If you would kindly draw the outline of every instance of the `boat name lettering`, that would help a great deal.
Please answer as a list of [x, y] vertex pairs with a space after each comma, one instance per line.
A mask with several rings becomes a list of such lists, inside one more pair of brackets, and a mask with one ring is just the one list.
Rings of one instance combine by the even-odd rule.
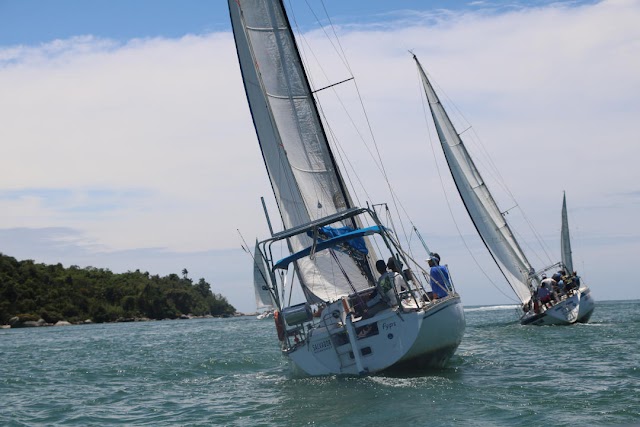
[[332, 347], [330, 339], [327, 339], [320, 342], [312, 344], [312, 348], [314, 353], [316, 353], [324, 351]]
[[396, 322], [392, 322], [388, 323], [384, 322], [382, 326], [383, 330], [388, 330], [393, 328], [396, 327]]

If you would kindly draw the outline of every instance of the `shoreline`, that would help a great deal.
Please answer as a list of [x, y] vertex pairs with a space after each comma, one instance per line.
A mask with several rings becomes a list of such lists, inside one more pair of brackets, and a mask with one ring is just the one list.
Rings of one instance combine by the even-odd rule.
[[246, 313], [236, 312], [232, 315], [203, 315], [199, 316], [195, 315], [182, 315], [176, 318], [154, 319], [144, 317], [138, 318], [119, 318], [114, 321], [104, 322], [95, 322], [91, 319], [87, 319], [83, 321], [69, 322], [65, 320], [61, 320], [55, 323], [48, 323], [42, 318], [36, 321], [30, 320], [20, 320], [20, 318], [16, 316], [12, 317], [7, 324], [1, 324], [0, 329], [15, 329], [41, 327], [80, 326], [78, 325], [99, 324], [124, 323], [139, 322], [169, 321], [212, 318], [222, 318], [241, 317], [252, 316], [252, 313]]

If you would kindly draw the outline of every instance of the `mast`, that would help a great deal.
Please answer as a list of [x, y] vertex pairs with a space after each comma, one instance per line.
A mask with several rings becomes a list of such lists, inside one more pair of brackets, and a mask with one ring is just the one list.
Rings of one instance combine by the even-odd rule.
[[522, 303], [530, 301], [533, 289], [530, 283], [531, 275], [534, 271], [517, 241], [473, 161], [464, 144], [442, 105], [417, 57], [413, 55], [420, 73], [432, 116], [445, 157], [458, 191], [477, 231], [500, 270]]
[[563, 191], [562, 219], [561, 234], [561, 259], [562, 263], [568, 271], [566, 272], [570, 274], [574, 271], [573, 267], [571, 246], [566, 203], [566, 195]]
[[[236, 47], [246, 93], [263, 158], [285, 230], [299, 227], [321, 218], [350, 209], [351, 200], [331, 151], [283, 3], [279, 0], [228, 0]], [[352, 284], [357, 288], [369, 287], [356, 262], [345, 254], [337, 253], [318, 254], [313, 260], [308, 258], [296, 261], [295, 268], [308, 300], [333, 300], [352, 291]], [[312, 244], [312, 238], [299, 234], [288, 239], [289, 251], [296, 252]], [[355, 223], [344, 224], [355, 228]], [[351, 281], [345, 279], [345, 275], [351, 276]], [[338, 270], [346, 274], [335, 275]]]

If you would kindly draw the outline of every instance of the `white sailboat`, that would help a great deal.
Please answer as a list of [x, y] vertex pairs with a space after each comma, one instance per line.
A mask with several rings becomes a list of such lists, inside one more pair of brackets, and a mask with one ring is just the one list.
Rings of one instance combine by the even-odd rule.
[[[332, 153], [283, 3], [279, 0], [228, 0], [231, 19], [242, 76], [258, 139], [279, 211], [284, 230], [257, 244], [254, 259], [257, 288], [269, 291], [271, 302], [276, 309], [274, 318], [282, 352], [297, 371], [309, 375], [349, 374], [360, 375], [398, 367], [441, 367], [447, 362], [461, 342], [465, 326], [464, 315], [460, 298], [451, 283], [447, 288], [445, 297], [435, 299], [427, 290], [428, 273], [403, 250], [393, 228], [383, 225], [373, 207], [355, 207]], [[400, 265], [396, 272], [385, 272], [393, 281], [379, 281], [373, 265], [383, 263], [382, 258], [390, 257], [389, 265]], [[296, 287], [304, 297], [303, 303], [291, 304]], [[284, 245], [289, 255], [279, 260], [275, 253]]]
[[561, 219], [561, 266], [575, 278], [576, 282], [575, 284], [579, 291], [577, 293], [580, 299], [577, 310], [576, 321], [583, 323], [588, 322], [595, 308], [595, 302], [593, 298], [590, 294], [590, 290], [587, 285], [581, 284], [580, 279], [575, 272], [573, 263], [571, 246], [568, 219], [566, 200], [566, 194], [563, 194], [563, 201]]
[[[594, 302], [586, 285], [581, 284], [572, 267], [568, 228], [566, 216], [566, 201], [563, 205], [562, 262], [549, 266], [537, 271], [532, 266], [517, 241], [510, 227], [485, 183], [462, 139], [447, 114], [419, 61], [414, 55], [441, 145], [454, 181], [468, 213], [485, 245], [507, 281], [522, 304], [524, 314], [520, 320], [522, 324], [547, 325], [562, 325], [588, 321], [594, 309]], [[546, 302], [546, 295], [541, 303], [538, 298], [538, 290], [547, 271], [557, 269], [565, 272], [562, 280], [567, 292], [550, 289], [551, 302]]]

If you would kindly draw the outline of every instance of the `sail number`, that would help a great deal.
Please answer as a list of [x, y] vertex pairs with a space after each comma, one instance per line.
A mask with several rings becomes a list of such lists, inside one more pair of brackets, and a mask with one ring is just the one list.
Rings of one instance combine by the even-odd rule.
[[318, 353], [329, 349], [332, 347], [331, 340], [329, 339], [325, 339], [325, 340], [315, 343], [312, 344], [312, 348], [314, 353]]

